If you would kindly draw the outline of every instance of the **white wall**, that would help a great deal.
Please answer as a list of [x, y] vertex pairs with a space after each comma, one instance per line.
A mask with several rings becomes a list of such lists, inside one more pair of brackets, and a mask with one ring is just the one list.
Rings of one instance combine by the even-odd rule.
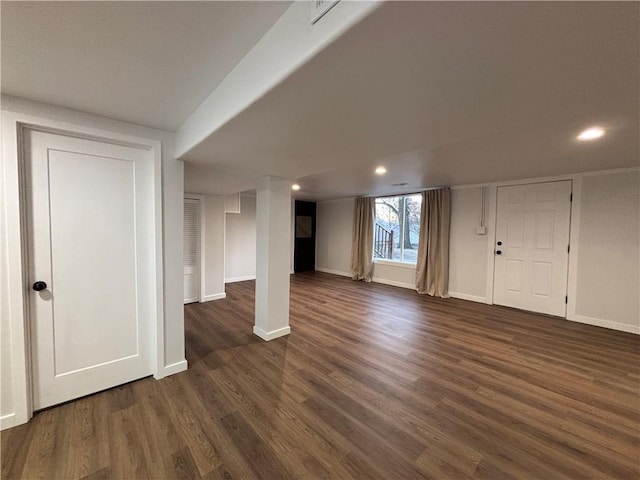
[[[204, 246], [202, 250], [202, 273], [204, 286], [203, 290], [202, 301], [210, 301], [226, 298], [225, 284], [238, 281], [253, 280], [256, 275], [256, 197], [252, 195], [241, 195], [240, 213], [230, 213], [228, 204], [225, 200], [225, 196], [204, 196], [204, 221], [201, 228], [204, 234]], [[293, 248], [293, 225], [291, 231], [291, 248]], [[292, 255], [290, 269], [293, 274], [293, 257]]]
[[228, 213], [226, 217], [226, 228], [225, 283], [255, 279], [256, 269], [256, 197], [251, 195], [241, 195], [240, 213]]
[[640, 252], [640, 222], [639, 216], [640, 194], [640, 171], [582, 177], [582, 186], [578, 250], [576, 314], [579, 320], [594, 324], [598, 320], [606, 320], [620, 325], [613, 325], [621, 329], [626, 326], [637, 329], [640, 324], [640, 280], [639, 276]]
[[[571, 238], [571, 251], [575, 258], [575, 286], [569, 285], [569, 291], [575, 291], [575, 299], [570, 299], [567, 319], [640, 334], [640, 173], [637, 169], [632, 171], [579, 174], [562, 177], [574, 180], [574, 202], [572, 214], [572, 231], [578, 231], [577, 238]], [[480, 224], [482, 186], [472, 187], [452, 187], [452, 203], [450, 245], [450, 277], [449, 288], [451, 296], [479, 302], [492, 303], [492, 276], [489, 267], [493, 258], [491, 244], [495, 217], [489, 205], [495, 206], [496, 184], [487, 185], [485, 204], [487, 235], [475, 235], [475, 227]], [[316, 270], [350, 276], [352, 224], [354, 199], [318, 203], [317, 259]], [[378, 263], [374, 267], [373, 281], [408, 288], [415, 288], [415, 268]], [[527, 182], [545, 181], [553, 179], [528, 179]], [[575, 303], [575, 311], [570, 307]]]
[[[256, 271], [256, 198], [253, 194], [241, 195], [241, 213], [227, 213], [226, 220], [225, 251], [225, 283], [250, 280], [255, 279]], [[293, 274], [295, 233], [294, 229], [295, 215], [295, 201], [291, 201], [291, 222], [290, 245], [291, 252], [290, 265], [290, 273]]]
[[316, 269], [342, 275], [351, 276], [351, 256], [353, 217], [355, 202], [353, 198], [317, 203], [316, 250]]
[[[489, 233], [493, 226], [487, 226], [487, 235], [477, 235], [475, 231], [476, 227], [480, 226], [482, 210], [482, 187], [451, 189], [450, 255], [449, 266], [449, 286], [450, 296], [484, 302], [486, 294], [487, 270], [487, 253]], [[487, 194], [485, 200], [489, 200]]]
[[[449, 288], [453, 296], [484, 301], [486, 280], [487, 246], [487, 236], [477, 236], [474, 228], [480, 224], [482, 187], [475, 188], [452, 189], [452, 204], [450, 258], [450, 279]], [[352, 231], [354, 200], [350, 199], [318, 203], [317, 254], [316, 266], [318, 270], [350, 276]], [[374, 264], [373, 281], [415, 290], [415, 267], [411, 265], [394, 265], [378, 261]]]
[[[173, 134], [113, 120], [89, 114], [7, 96], [2, 96], [2, 113], [11, 112], [93, 128], [160, 141], [162, 146], [163, 262], [164, 297], [163, 302], [165, 319], [164, 340], [164, 374], [171, 374], [186, 368], [184, 349], [182, 238], [183, 230], [183, 163], [173, 157], [174, 138]], [[3, 198], [1, 220], [2, 237], [0, 256], [0, 313], [0, 329], [2, 337], [0, 360], [2, 366], [0, 384], [1, 395], [0, 416], [3, 428], [26, 421], [26, 404], [23, 400], [25, 394], [12, 389], [18, 363], [14, 357], [18, 346], [5, 344], [11, 327], [8, 309], [13, 300], [9, 297], [15, 289], [9, 290], [7, 266], [13, 252], [8, 252], [8, 217], [17, 218], [19, 206], [13, 199]], [[2, 186], [3, 196], [8, 193], [4, 178], [6, 165], [3, 159], [2, 165], [3, 177]], [[23, 322], [24, 318], [11, 320]]]

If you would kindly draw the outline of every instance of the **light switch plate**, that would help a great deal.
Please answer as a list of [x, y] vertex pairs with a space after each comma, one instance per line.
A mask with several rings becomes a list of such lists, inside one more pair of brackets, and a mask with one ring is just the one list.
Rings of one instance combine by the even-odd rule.
[[478, 226], [480, 227], [476, 227], [476, 235], [485, 235], [486, 233], [486, 227], [482, 226]]

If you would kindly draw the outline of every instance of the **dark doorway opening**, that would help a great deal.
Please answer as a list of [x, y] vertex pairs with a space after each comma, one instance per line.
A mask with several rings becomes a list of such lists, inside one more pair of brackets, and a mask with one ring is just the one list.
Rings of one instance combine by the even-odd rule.
[[316, 229], [316, 203], [295, 200], [295, 233], [294, 256], [294, 271], [295, 273], [315, 270]]

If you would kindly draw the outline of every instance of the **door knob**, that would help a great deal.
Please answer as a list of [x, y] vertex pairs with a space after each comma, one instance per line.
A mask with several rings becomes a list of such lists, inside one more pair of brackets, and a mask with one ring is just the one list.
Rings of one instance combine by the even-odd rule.
[[34, 283], [32, 287], [34, 291], [41, 291], [47, 288], [47, 284], [45, 282], [41, 281], [38, 281]]
[[502, 251], [501, 250], [497, 250], [496, 253], [497, 255], [501, 255], [502, 253]]
[[498, 246], [501, 246], [502, 244], [501, 240], [500, 242], [499, 240], [497, 243]]

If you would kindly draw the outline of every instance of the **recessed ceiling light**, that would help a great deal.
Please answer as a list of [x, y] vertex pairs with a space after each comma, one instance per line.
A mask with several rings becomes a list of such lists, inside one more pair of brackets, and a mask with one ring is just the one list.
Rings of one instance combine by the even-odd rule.
[[293, 189], [291, 190], [297, 191], [301, 189], [299, 188], [301, 188], [299, 184], [293, 183], [295, 184], [292, 184], [291, 188]]
[[387, 170], [384, 166], [380, 166], [375, 169], [375, 173], [378, 175], [382, 175], [386, 173], [387, 171]]
[[577, 139], [583, 141], [587, 141], [597, 139], [603, 136], [605, 132], [603, 128], [599, 127], [591, 127], [581, 132], [577, 137]]

